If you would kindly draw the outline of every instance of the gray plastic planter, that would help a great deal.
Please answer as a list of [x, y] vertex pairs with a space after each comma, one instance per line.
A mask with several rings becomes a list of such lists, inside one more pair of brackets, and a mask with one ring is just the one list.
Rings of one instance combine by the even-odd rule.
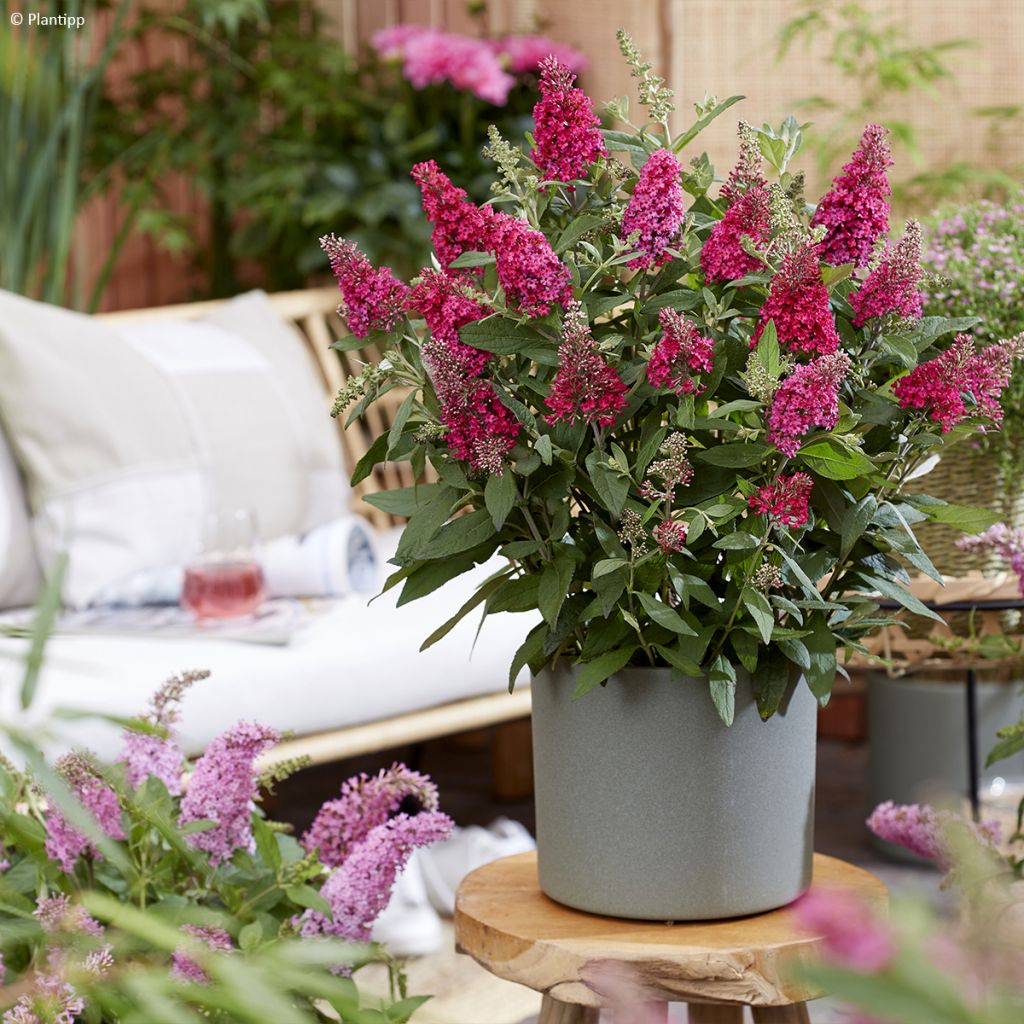
[[713, 708], [706, 679], [674, 679], [670, 669], [626, 669], [575, 702], [571, 698], [575, 680], [571, 671], [543, 672], [533, 682], [533, 730], [540, 886], [549, 897], [574, 908], [609, 916], [672, 921], [716, 919], [762, 912], [795, 900], [809, 886], [813, 848], [816, 701], [802, 682], [793, 689], [779, 714], [762, 723], [746, 675], [739, 676], [734, 725], [725, 728]]

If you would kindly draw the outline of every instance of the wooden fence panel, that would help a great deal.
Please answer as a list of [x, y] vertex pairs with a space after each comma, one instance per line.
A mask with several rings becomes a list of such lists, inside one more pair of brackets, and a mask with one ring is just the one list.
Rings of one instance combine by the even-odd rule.
[[[489, 0], [485, 19], [478, 23], [467, 15], [464, 0], [318, 0], [331, 17], [332, 29], [351, 53], [380, 28], [406, 20], [461, 31], [476, 31], [482, 23], [491, 32], [539, 30], [583, 50], [590, 60], [584, 83], [595, 99], [627, 94], [636, 111], [636, 91], [616, 49], [615, 30], [623, 25], [676, 91], [675, 128], [692, 121], [692, 103], [708, 92], [721, 98], [737, 92], [748, 99], [721, 118], [702, 138], [715, 166], [723, 176], [735, 158], [735, 123], [738, 117], [776, 123], [793, 110], [797, 99], [814, 94], [841, 96], [846, 85], [818, 52], [794, 51], [781, 66], [775, 60], [777, 33], [796, 8], [793, 0], [600, 0]], [[901, 21], [918, 43], [953, 37], [973, 37], [978, 45], [952, 58], [958, 70], [957, 82], [943, 85], [934, 99], [915, 99], [915, 122], [919, 124], [925, 164], [983, 156], [990, 141], [984, 124], [971, 115], [975, 108], [1024, 103], [1024, 0], [865, 0], [881, 15]], [[109, 288], [103, 308], [121, 308], [189, 298], [193, 282], [186, 261], [157, 253], [151, 242], [137, 240], [125, 250]], [[83, 214], [77, 251], [89, 278], [112, 241], [119, 216], [115, 201], [96, 203]], [[1018, 168], [1024, 163], [1024, 135], [1018, 128], [1005, 133], [991, 154], [1001, 167]], [[174, 210], [195, 213], [199, 200], [185, 181], [172, 186]], [[161, 58], [158, 46], [132, 60]], [[811, 179], [809, 195], [825, 184]], [[879, 120], [899, 112], [879, 110]]]

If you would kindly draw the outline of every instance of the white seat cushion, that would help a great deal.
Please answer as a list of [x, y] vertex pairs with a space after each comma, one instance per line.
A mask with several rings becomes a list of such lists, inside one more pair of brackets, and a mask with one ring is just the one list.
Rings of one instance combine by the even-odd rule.
[[[58, 706], [84, 708], [128, 716], [144, 713], [149, 694], [169, 675], [187, 669], [209, 668], [212, 678], [196, 685], [184, 702], [180, 732], [188, 752], [200, 752], [213, 737], [243, 717], [302, 735], [327, 731], [506, 689], [510, 660], [534, 623], [530, 614], [504, 614], [488, 618], [471, 657], [479, 616], [471, 614], [434, 647], [420, 654], [420, 643], [466, 601], [474, 587], [501, 564], [496, 558], [452, 582], [428, 598], [396, 608], [399, 586], [368, 605], [365, 596], [350, 596], [333, 603], [331, 609], [298, 632], [288, 646], [274, 647], [220, 640], [60, 636], [51, 639], [32, 718]], [[87, 720], [63, 723], [60, 746], [86, 746], [102, 756], [114, 756], [120, 748], [119, 730], [105, 723]], [[0, 714], [16, 716], [19, 664], [0, 658]], [[0, 654], [19, 648], [19, 642], [0, 639]]]

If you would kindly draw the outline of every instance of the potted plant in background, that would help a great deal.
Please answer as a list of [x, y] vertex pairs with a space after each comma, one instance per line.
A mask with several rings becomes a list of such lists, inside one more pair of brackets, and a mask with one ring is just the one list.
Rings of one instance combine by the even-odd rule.
[[[964, 718], [966, 669], [974, 664], [978, 679], [977, 706], [980, 734], [989, 734], [1017, 719], [1021, 712], [1020, 613], [948, 613], [949, 636], [929, 636], [932, 624], [908, 623], [901, 636], [891, 636], [896, 660], [886, 671], [874, 671], [868, 676], [869, 768], [871, 801], [916, 802], [939, 790], [961, 789], [968, 774], [968, 748]], [[1024, 247], [1024, 205], [1019, 195], [1001, 204], [986, 200], [941, 210], [926, 222], [922, 259], [925, 314], [951, 316], [984, 316], [973, 332], [988, 343], [1024, 331], [1024, 287], [1021, 283]], [[943, 495], [950, 500], [994, 509], [1004, 522], [1000, 535], [1012, 539], [1024, 524], [1024, 412], [1024, 376], [1016, 370], [1003, 397], [1004, 416], [1001, 428], [944, 452], [933, 469], [911, 486]], [[1004, 545], [961, 544], [956, 530], [942, 523], [927, 523], [917, 532], [921, 543], [940, 572], [957, 578], [961, 596], [1017, 596], [1015, 578], [1002, 583], [998, 577], [1010, 568], [1011, 551]], [[1015, 796], [1024, 782], [1024, 762], [1018, 758], [982, 773], [982, 798], [997, 807]], [[903, 858], [903, 852], [887, 845], [886, 851]]]
[[740, 98], [702, 102], [693, 125], [676, 136], [668, 128], [672, 96], [622, 33], [621, 48], [638, 81], [647, 123], [631, 125], [624, 100], [608, 107], [625, 128], [602, 132], [590, 101], [556, 60], [545, 63], [527, 153], [491, 132], [489, 150], [498, 176], [490, 204], [477, 207], [430, 161], [412, 169], [433, 231], [436, 261], [409, 288], [342, 239], [325, 238], [352, 337], [336, 343], [343, 349], [378, 344], [384, 356], [346, 384], [335, 405], [354, 422], [369, 404], [393, 392], [402, 404], [354, 473], [358, 483], [382, 460], [408, 460], [417, 479], [431, 466], [437, 479], [367, 500], [408, 518], [386, 587], [402, 586], [402, 602], [423, 597], [496, 553], [505, 560], [457, 615], [425, 640], [433, 645], [470, 612], [538, 614], [510, 668], [510, 686], [526, 665], [532, 670], [540, 881], [550, 897], [592, 912], [658, 919], [722, 918], [782, 905], [807, 887], [811, 862], [816, 705], [827, 701], [844, 654], [883, 622], [876, 595], [936, 618], [904, 588], [906, 565], [936, 575], [914, 536], [917, 524], [933, 520], [976, 529], [992, 524], [991, 513], [903, 492], [907, 479], [937, 448], [999, 423], [998, 397], [1024, 344], [1020, 339], [980, 349], [965, 331], [975, 320], [921, 316], [919, 228], [888, 244], [888, 150], [884, 128], [868, 126], [859, 148], [815, 210], [803, 201], [801, 176], [787, 169], [800, 146], [800, 127], [790, 118], [777, 130], [740, 125], [740, 158], [720, 190], [705, 154], [682, 163], [699, 132]]

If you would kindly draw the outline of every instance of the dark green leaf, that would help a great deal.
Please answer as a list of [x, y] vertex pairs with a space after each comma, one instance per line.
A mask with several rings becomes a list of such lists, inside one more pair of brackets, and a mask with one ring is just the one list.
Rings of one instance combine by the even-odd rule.
[[796, 456], [814, 472], [831, 479], [847, 480], [870, 475], [876, 470], [874, 464], [858, 450], [851, 449], [831, 438], [825, 438], [814, 442], [800, 449]]
[[693, 456], [696, 460], [723, 467], [748, 467], [763, 462], [770, 448], [766, 445], [754, 442], [748, 443], [738, 442], [719, 445], [714, 447], [695, 451]]
[[518, 495], [516, 479], [512, 471], [507, 468], [501, 475], [492, 475], [488, 477], [484, 492], [485, 504], [496, 530], [501, 530], [508, 515], [515, 505]]
[[686, 623], [678, 612], [649, 594], [639, 593], [637, 596], [643, 608], [653, 622], [679, 635], [695, 636], [696, 632]]
[[766, 596], [758, 590], [746, 588], [742, 591], [741, 598], [742, 602], [754, 619], [763, 643], [768, 644], [771, 640], [775, 624], [774, 613]]
[[573, 694], [573, 699], [578, 699], [619, 671], [627, 665], [637, 649], [636, 643], [606, 653], [589, 662], [577, 666], [576, 684]]
[[530, 632], [521, 646], [516, 651], [510, 666], [508, 681], [508, 689], [510, 693], [514, 690], [515, 682], [522, 668], [535, 662], [541, 657], [548, 630], [547, 625], [542, 622], [535, 626]]
[[947, 524], [958, 528], [967, 533], [981, 532], [998, 522], [1001, 514], [993, 510], [953, 504], [943, 504], [941, 505], [928, 505], [922, 509], [932, 521]]
[[492, 316], [482, 320], [467, 324], [459, 330], [460, 339], [465, 343], [481, 350], [500, 355], [514, 355], [531, 346], [544, 347], [551, 347], [541, 334], [530, 328], [516, 323], [501, 316]]
[[726, 726], [731, 726], [734, 719], [735, 711], [736, 674], [733, 665], [720, 653], [712, 664], [709, 674], [709, 681], [711, 696], [719, 717]]
[[446, 485], [438, 483], [427, 483], [409, 487], [384, 490], [364, 496], [363, 501], [391, 515], [407, 518], [411, 517], [436, 496]]
[[827, 703], [834, 683], [837, 668], [836, 653], [836, 640], [823, 615], [818, 613], [811, 616], [807, 623], [810, 633], [803, 640], [810, 656], [811, 666], [805, 669], [804, 673], [808, 686], [821, 704]]
[[790, 667], [785, 657], [778, 651], [769, 648], [752, 675], [752, 684], [757, 708], [761, 719], [766, 720], [776, 712], [788, 688], [790, 675]]

